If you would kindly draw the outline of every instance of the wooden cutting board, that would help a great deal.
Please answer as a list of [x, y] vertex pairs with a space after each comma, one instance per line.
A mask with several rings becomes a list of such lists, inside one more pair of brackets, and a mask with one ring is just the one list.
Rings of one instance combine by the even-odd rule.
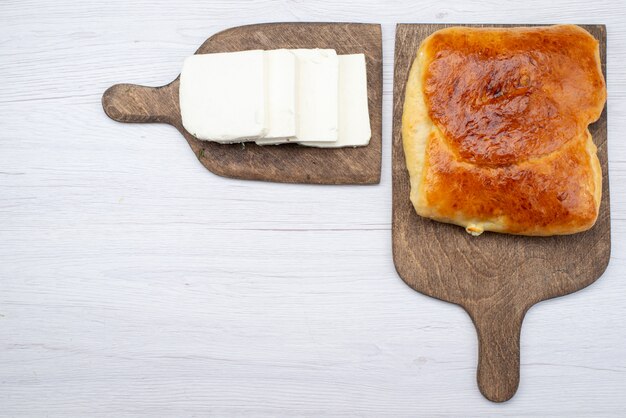
[[[461, 227], [433, 221], [417, 216], [409, 199], [410, 186], [401, 137], [401, 121], [406, 83], [409, 70], [421, 41], [433, 32], [452, 25], [430, 24], [399, 24], [396, 30], [393, 125], [393, 223], [392, 227], [394, 262], [398, 273], [409, 286], [421, 293], [459, 305], [468, 312], [477, 330], [479, 342], [478, 385], [483, 395], [491, 401], [500, 402], [510, 399], [517, 390], [520, 370], [520, 331], [524, 315], [530, 307], [543, 300], [572, 293], [589, 285], [599, 278], [608, 265], [610, 253], [610, 215], [607, 152], [607, 112], [606, 107], [599, 120], [590, 127], [602, 167], [603, 179], [602, 203], [596, 225], [590, 231], [568, 236], [540, 237], [526, 237], [486, 232], [479, 237], [472, 237]], [[606, 78], [606, 30], [604, 25], [583, 25], [599, 41], [603, 72]], [[474, 26], [505, 26], [501, 25], [469, 25]]]
[[366, 57], [369, 109], [372, 136], [369, 146], [356, 148], [323, 149], [299, 146], [295, 144], [260, 147], [253, 143], [226, 145], [197, 140], [183, 128], [179, 105], [179, 78], [164, 86], [155, 88], [126, 84], [114, 85], [103, 94], [102, 101], [104, 110], [109, 117], [119, 122], [164, 123], [171, 124], [181, 132], [202, 164], [215, 174], [233, 178], [293, 183], [336, 184], [375, 184], [380, 182], [381, 158], [382, 87], [382, 41], [380, 25], [352, 23], [275, 23], [236, 27], [217, 33], [205, 41], [195, 53], [227, 52], [256, 49], [301, 48], [333, 48], [340, 54], [364, 53]]

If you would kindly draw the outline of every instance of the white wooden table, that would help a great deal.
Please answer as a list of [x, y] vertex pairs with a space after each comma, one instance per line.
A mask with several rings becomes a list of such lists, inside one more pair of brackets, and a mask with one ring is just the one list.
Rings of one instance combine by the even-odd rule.
[[[48, 1], [2, 0], [0, 10], [0, 416], [153, 416], [260, 415], [471, 416], [480, 414], [600, 417], [626, 414], [626, 140], [626, 4], [622, 1], [415, 1], [293, 1]], [[608, 32], [609, 146], [613, 253], [607, 272], [594, 286], [573, 295], [537, 305], [528, 313], [522, 333], [522, 381], [517, 395], [506, 404], [491, 404], [480, 395], [476, 386], [477, 340], [471, 321], [460, 308], [422, 296], [408, 288], [395, 273], [391, 251], [390, 135], [394, 29], [397, 22], [525, 23], [606, 23]], [[380, 186], [334, 187], [274, 184], [224, 179], [205, 171], [176, 130], [166, 125], [122, 125], [107, 119], [100, 106], [101, 93], [118, 81], [160, 86], [177, 76], [183, 60], [210, 35], [229, 26], [272, 21], [358, 21], [384, 24], [384, 156]]]

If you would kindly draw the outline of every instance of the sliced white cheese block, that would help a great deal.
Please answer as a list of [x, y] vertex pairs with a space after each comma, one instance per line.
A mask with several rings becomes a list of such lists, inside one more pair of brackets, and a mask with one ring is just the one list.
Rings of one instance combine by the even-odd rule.
[[318, 147], [327, 147], [331, 148], [368, 145], [371, 137], [371, 131], [368, 107], [366, 62], [364, 54], [339, 55], [339, 112], [338, 140], [334, 142], [299, 142], [303, 145]]
[[264, 138], [255, 141], [258, 145], [276, 144], [286, 142], [295, 137], [296, 131], [296, 58], [289, 50], [283, 49], [265, 51], [266, 74], [265, 72], [266, 87], [267, 131]]
[[185, 129], [199, 139], [227, 143], [258, 139], [266, 134], [266, 117], [264, 51], [252, 50], [239, 52], [193, 55], [185, 60], [181, 74], [179, 91], [182, 122]]
[[296, 67], [297, 71], [296, 103], [297, 119], [296, 138], [298, 142], [304, 141], [337, 142], [338, 130], [338, 58], [334, 49], [296, 49], [292, 51], [297, 59]]

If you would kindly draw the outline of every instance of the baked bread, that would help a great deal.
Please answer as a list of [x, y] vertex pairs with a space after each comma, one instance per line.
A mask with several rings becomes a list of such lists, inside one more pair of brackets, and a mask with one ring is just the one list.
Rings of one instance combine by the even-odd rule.
[[491, 28], [452, 27], [437, 31], [423, 41], [411, 68], [406, 88], [402, 122], [402, 138], [411, 184], [411, 201], [419, 215], [440, 221], [464, 226], [469, 233], [479, 236], [484, 230], [523, 235], [542, 235], [570, 234], [590, 229], [597, 219], [601, 198], [602, 176], [596, 148], [587, 126], [600, 117], [606, 98], [606, 91], [596, 39], [583, 29], [572, 24], [547, 27]]

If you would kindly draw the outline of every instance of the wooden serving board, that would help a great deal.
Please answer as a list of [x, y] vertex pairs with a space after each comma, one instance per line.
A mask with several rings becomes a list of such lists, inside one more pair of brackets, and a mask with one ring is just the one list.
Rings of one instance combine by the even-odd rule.
[[[409, 199], [410, 188], [401, 135], [401, 122], [406, 83], [409, 70], [421, 41], [434, 31], [453, 25], [431, 24], [399, 24], [396, 31], [393, 125], [393, 247], [394, 261], [398, 274], [413, 289], [429, 296], [460, 305], [468, 312], [477, 330], [479, 342], [478, 385], [483, 395], [491, 401], [500, 402], [510, 399], [518, 389], [520, 368], [520, 334], [523, 318], [530, 307], [543, 300], [572, 293], [589, 285], [599, 278], [608, 265], [610, 253], [610, 216], [607, 150], [607, 112], [606, 107], [599, 120], [590, 127], [602, 167], [603, 181], [602, 201], [599, 216], [594, 227], [587, 232], [566, 236], [542, 237], [526, 237], [486, 232], [478, 237], [469, 236], [462, 227], [432, 221], [418, 216]], [[606, 30], [604, 25], [587, 25], [582, 26], [599, 40], [603, 71], [606, 78]], [[501, 25], [471, 25], [476, 26], [505, 26]]]
[[380, 182], [381, 156], [382, 91], [382, 41], [380, 25], [352, 23], [274, 23], [235, 27], [213, 35], [201, 45], [195, 54], [261, 49], [296, 48], [333, 48], [340, 54], [364, 53], [366, 57], [369, 109], [372, 137], [368, 146], [355, 148], [323, 149], [299, 146], [295, 144], [262, 147], [252, 143], [226, 145], [197, 140], [182, 127], [179, 103], [179, 78], [164, 86], [155, 88], [126, 84], [119, 84], [111, 87], [103, 95], [102, 102], [104, 110], [109, 117], [119, 122], [164, 123], [171, 124], [181, 132], [202, 164], [213, 173], [233, 178], [293, 183], [336, 184], [374, 184]]

